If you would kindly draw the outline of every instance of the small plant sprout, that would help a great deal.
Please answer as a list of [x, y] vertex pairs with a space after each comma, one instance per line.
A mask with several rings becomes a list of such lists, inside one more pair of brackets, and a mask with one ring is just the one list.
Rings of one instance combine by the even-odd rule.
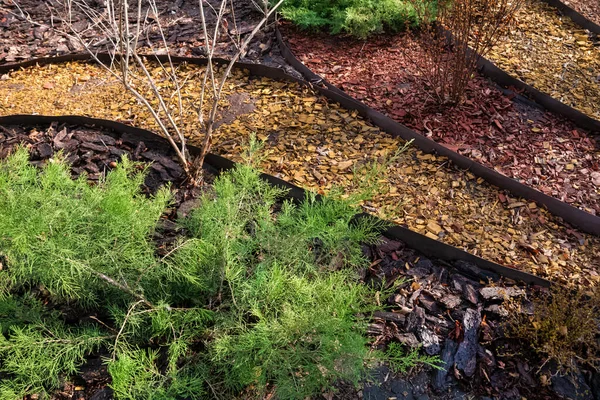
[[383, 357], [389, 364], [394, 373], [406, 374], [415, 368], [426, 366], [436, 369], [442, 369], [444, 365], [443, 361], [437, 356], [432, 356], [421, 354], [421, 348], [406, 349], [406, 346], [400, 343], [392, 342], [388, 346]]

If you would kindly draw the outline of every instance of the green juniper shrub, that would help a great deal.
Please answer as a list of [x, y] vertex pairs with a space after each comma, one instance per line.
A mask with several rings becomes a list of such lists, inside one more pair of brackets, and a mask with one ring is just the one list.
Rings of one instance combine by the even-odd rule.
[[[415, 10], [415, 6], [410, 0], [287, 0], [280, 10], [283, 17], [304, 29], [311, 29], [316, 30], [327, 29], [333, 34], [346, 33], [361, 38], [365, 38], [369, 35], [386, 31], [396, 32], [420, 24], [419, 16], [425, 14], [419, 10]], [[431, 0], [423, 0], [423, 7], [430, 7]]]
[[11, 400], [31, 394], [45, 395], [59, 388], [82, 365], [89, 354], [103, 354], [117, 399], [163, 399], [233, 397], [248, 390], [259, 396], [274, 387], [279, 399], [304, 399], [332, 386], [338, 379], [357, 383], [364, 375], [367, 362], [373, 359], [364, 336], [366, 318], [375, 307], [372, 290], [360, 283], [358, 271], [369, 264], [360, 251], [360, 244], [377, 240], [377, 225], [371, 221], [353, 222], [355, 197], [317, 200], [314, 194], [298, 205], [282, 200], [287, 191], [269, 186], [251, 166], [242, 165], [216, 179], [213, 188], [199, 199], [199, 206], [181, 223], [189, 234], [175, 243], [167, 255], [159, 259], [151, 236], [170, 198], [167, 188], [148, 198], [139, 191], [144, 175], [139, 166], [125, 159], [97, 185], [89, 185], [84, 177], [72, 181], [68, 167], [60, 156], [41, 169], [29, 165], [27, 151], [20, 149], [0, 163], [0, 283], [0, 372], [0, 400]]
[[215, 181], [213, 194], [206, 196], [187, 222], [187, 227], [197, 239], [185, 246], [174, 257], [187, 257], [185, 253], [203, 254], [208, 272], [206, 285], [222, 312], [215, 312], [214, 341], [209, 345], [211, 362], [223, 384], [218, 388], [221, 393], [235, 393], [251, 385], [263, 391], [269, 383], [274, 384], [279, 398], [302, 399], [319, 392], [341, 378], [356, 382], [362, 375], [368, 350], [364, 335], [364, 323], [356, 314], [368, 312], [372, 307], [367, 301], [367, 289], [358, 282], [357, 269], [366, 262], [360, 253], [360, 242], [376, 239], [374, 226], [349, 224], [356, 211], [346, 204], [331, 200], [317, 201], [313, 195], [298, 206], [284, 202], [279, 213], [274, 216], [273, 211], [284, 192], [270, 186], [260, 179], [256, 171], [246, 166], [242, 166]]
[[[108, 370], [112, 378], [111, 386], [115, 393], [115, 397], [119, 399], [134, 400], [144, 399], [153, 400], [180, 399], [198, 399], [205, 398], [207, 394], [205, 384], [208, 371], [203, 363], [187, 362], [183, 368], [179, 368], [176, 364], [172, 365], [165, 371], [160, 369], [160, 354], [159, 350], [147, 349], [137, 349], [121, 353], [117, 359], [109, 363]], [[179, 357], [183, 354], [169, 354], [169, 356], [175, 355]], [[171, 350], [178, 345], [172, 344]]]
[[[209, 312], [195, 306], [184, 310], [172, 307], [182, 298], [173, 288], [186, 287], [182, 292], [200, 294], [205, 289], [198, 284], [193, 264], [175, 266], [163, 262], [155, 256], [155, 246], [151, 238], [157, 222], [170, 198], [168, 187], [160, 191], [152, 198], [142, 195], [140, 186], [144, 178], [137, 165], [125, 159], [98, 184], [91, 187], [84, 177], [72, 181], [69, 168], [60, 155], [41, 170], [29, 164], [27, 150], [19, 149], [0, 164], [0, 257], [4, 261], [0, 275], [0, 322], [2, 329], [0, 340], [0, 370], [8, 376], [0, 381], [0, 399], [13, 399], [30, 394], [42, 394], [55, 389], [84, 362], [85, 356], [103, 347], [113, 355], [108, 367], [144, 350], [151, 342], [160, 345], [172, 358], [185, 352], [185, 344], [202, 336], [211, 317]], [[65, 323], [74, 316], [87, 314], [97, 314], [103, 320], [103, 324], [79, 323]], [[179, 380], [153, 377], [155, 389], [161, 384], [172, 386]], [[172, 371], [176, 362], [170, 361]]]
[[[1, 251], [10, 269], [1, 273], [10, 278], [3, 280], [3, 291], [38, 287], [54, 302], [74, 302], [86, 308], [95, 307], [106, 299], [120, 298], [127, 302], [128, 296], [121, 290], [106, 284], [98, 274], [135, 282], [143, 267], [155, 262], [153, 244], [148, 239], [169, 199], [169, 190], [158, 191], [156, 197], [149, 199], [139, 192], [144, 178], [143, 173], [134, 173], [135, 164], [125, 159], [98, 186], [90, 186], [84, 176], [72, 181], [69, 168], [60, 158], [40, 170], [29, 164], [27, 150], [21, 149], [0, 165], [0, 221]], [[160, 277], [156, 272], [139, 283], [145, 291], [152, 292], [159, 287]]]
[[72, 327], [66, 325], [58, 316], [54, 315], [44, 319], [35, 324], [13, 325], [6, 336], [0, 334], [0, 353], [2, 357], [2, 364], [1, 371], [9, 374], [9, 378], [4, 378], [0, 384], [0, 398], [4, 400], [22, 398], [27, 393], [45, 393], [46, 389], [58, 388], [63, 377], [76, 372], [79, 366], [84, 363], [86, 355], [98, 349], [110, 337], [96, 327], [84, 325]]
[[395, 342], [391, 342], [388, 346], [382, 358], [388, 362], [393, 372], [396, 373], [405, 374], [417, 367], [426, 365], [435, 369], [442, 369], [444, 364], [444, 363], [439, 356], [431, 356], [422, 354], [421, 348], [413, 348], [407, 350], [405, 345]]
[[7, 294], [1, 297], [0, 298], [0, 329], [3, 334], [7, 334], [12, 327], [21, 324], [26, 324], [39, 323], [44, 315], [45, 308], [42, 302], [36, 297], [29, 293], [18, 296], [14, 296]]

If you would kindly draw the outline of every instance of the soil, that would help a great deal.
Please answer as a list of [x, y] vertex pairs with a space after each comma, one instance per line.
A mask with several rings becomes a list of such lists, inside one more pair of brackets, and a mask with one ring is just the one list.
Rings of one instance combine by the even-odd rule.
[[[369, 378], [358, 391], [351, 386], [340, 383], [334, 392], [324, 394], [321, 399], [447, 399], [465, 398], [484, 399], [554, 399], [558, 394], [574, 399], [592, 399], [591, 392], [598, 393], [599, 374], [583, 368], [574, 372], [570, 377], [551, 376], [551, 370], [538, 370], [541, 360], [532, 355], [523, 342], [504, 337], [503, 321], [507, 309], [503, 304], [508, 298], [522, 302], [524, 309], [531, 311], [530, 294], [546, 289], [527, 286], [507, 280], [464, 262], [449, 263], [425, 257], [398, 241], [383, 237], [377, 246], [363, 246], [363, 252], [372, 264], [363, 274], [365, 284], [392, 289], [389, 296], [378, 300], [385, 309], [374, 314], [368, 330], [374, 348], [384, 349], [392, 340], [410, 347], [422, 346], [426, 353], [440, 356], [447, 365], [440, 371], [429, 368], [418, 368], [403, 376], [394, 374], [386, 364], [374, 368]], [[75, 178], [85, 170], [92, 185], [123, 155], [151, 165], [144, 189], [149, 194], [165, 183], [172, 182], [176, 202], [161, 222], [161, 227], [155, 237], [159, 254], [164, 254], [180, 234], [170, 222], [177, 214], [183, 212], [197, 194], [183, 189], [182, 173], [168, 147], [148, 148], [131, 136], [89, 126], [76, 126], [54, 123], [47, 126], [28, 127], [18, 126], [4, 126], [0, 128], [1, 159], [20, 143], [30, 149], [33, 164], [42, 165], [62, 149], [73, 164], [72, 171]], [[112, 393], [108, 385], [110, 378], [99, 355], [88, 359], [78, 375], [69, 380], [53, 399], [112, 399]], [[207, 170], [208, 183], [215, 176]]]
[[464, 102], [458, 106], [448, 107], [439, 106], [431, 94], [429, 83], [422, 73], [424, 54], [413, 35], [402, 34], [382, 36], [363, 41], [323, 34], [309, 34], [285, 25], [284, 30], [288, 43], [298, 58], [312, 70], [352, 96], [426, 136], [497, 171], [535, 188], [546, 194], [596, 215], [600, 214], [600, 136], [580, 129], [570, 122], [542, 109], [534, 103], [514, 93], [503, 91], [483, 76], [476, 76], [470, 81]]
[[589, 20], [595, 23], [600, 25], [600, 1], [596, 0], [562, 0], [562, 4], [563, 3], [567, 5], [584, 16]]

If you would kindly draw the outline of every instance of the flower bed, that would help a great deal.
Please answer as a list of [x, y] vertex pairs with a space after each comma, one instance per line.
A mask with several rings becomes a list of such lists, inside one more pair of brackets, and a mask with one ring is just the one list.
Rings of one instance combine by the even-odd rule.
[[[99, 282], [87, 282], [87, 274], [70, 275], [66, 269], [60, 278], [80, 285], [80, 298], [63, 304], [57, 278], [38, 290], [33, 290], [11, 319], [2, 318], [2, 327], [7, 330], [0, 351], [11, 360], [27, 348], [27, 359], [38, 364], [3, 364], [17, 374], [0, 382], [4, 394], [24, 386], [33, 396], [58, 388], [57, 397], [145, 399], [160, 392], [164, 398], [176, 398], [185, 392], [188, 398], [211, 398], [211, 390], [234, 395], [249, 378], [253, 384], [238, 394], [240, 399], [275, 394], [296, 399], [302, 389], [302, 400], [307, 393], [321, 393], [330, 399], [361, 399], [363, 396], [380, 400], [395, 396], [436, 396], [451, 393], [455, 396], [498, 396], [508, 393], [537, 400], [598, 390], [598, 374], [583, 366], [572, 369], [568, 377], [555, 374], [556, 368], [535, 368], [545, 361], [532, 352], [524, 340], [506, 336], [508, 318], [532, 318], [511, 307], [521, 304], [526, 313], [544, 305], [532, 301], [544, 290], [502, 280], [487, 285], [486, 280], [494, 275], [463, 262], [447, 263], [426, 257], [391, 237], [361, 247], [347, 241], [361, 234], [348, 226], [353, 210], [326, 200], [323, 206], [311, 202], [297, 209], [283, 207], [283, 218], [270, 213], [274, 191], [258, 181], [255, 173], [238, 171], [205, 188], [205, 197], [194, 199], [199, 193], [181, 189], [180, 172], [168, 147], [147, 149], [134, 135], [120, 136], [118, 133], [90, 127], [53, 124], [43, 127], [1, 126], [0, 174], [4, 186], [20, 173], [31, 190], [21, 190], [28, 201], [21, 203], [22, 208], [40, 200], [35, 193], [60, 194], [72, 209], [83, 210], [90, 199], [96, 210], [92, 215], [74, 212], [80, 218], [102, 218], [111, 212], [120, 212], [122, 226], [132, 229], [128, 219], [145, 220], [136, 208], [106, 207], [126, 204], [131, 192], [137, 202], [146, 202], [146, 206], [159, 204], [166, 199], [162, 186], [172, 180], [171, 194], [174, 196], [150, 240], [136, 238], [157, 248], [157, 272], [162, 282], [152, 290], [129, 292], [103, 278]], [[109, 243], [86, 244], [83, 229], [76, 245], [62, 239], [64, 201], [37, 217], [54, 218], [53, 232], [42, 232], [44, 244], [61, 244], [53, 248], [53, 257], [38, 246], [36, 250], [47, 256], [37, 262], [57, 263], [49, 270], [62, 267], [56, 256], [68, 249], [74, 273], [82, 256], [107, 277], [113, 263], [126, 262], [135, 245], [115, 253]], [[204, 265], [202, 271], [181, 269], [216, 252], [232, 257], [230, 268], [248, 267], [241, 283], [235, 274], [225, 274], [228, 290], [207, 304], [206, 318], [214, 311], [220, 316], [214, 319], [196, 320], [199, 297], [195, 295], [196, 307], [184, 304], [189, 288], [210, 292], [210, 285], [195, 287], [196, 280], [204, 280], [215, 267], [214, 263]], [[351, 321], [364, 305], [363, 300], [375, 311], [368, 327], [369, 359], [384, 361], [358, 387], [335, 381], [335, 376], [364, 378], [364, 366], [359, 363], [367, 353], [366, 324], [351, 323], [345, 332], [344, 321]], [[83, 298], [96, 292], [112, 292], [107, 298], [132, 303], [127, 315], [117, 313], [115, 304], [110, 314], [77, 312]], [[143, 162], [153, 161], [143, 187], [149, 193], [159, 193], [156, 202], [141, 196], [126, 180], [142, 168], [130, 168], [125, 176], [116, 162], [124, 155]], [[12, 160], [6, 170], [3, 158], [21, 142], [29, 147], [33, 164], [55, 172], [45, 174], [38, 170], [42, 185], [33, 178], [35, 169], [24, 172], [24, 163]], [[266, 330], [279, 339], [250, 360], [243, 356], [255, 350], [246, 346], [259, 338], [264, 328], [281, 316], [277, 330]], [[86, 170], [89, 183], [98, 186], [86, 193], [85, 180], [69, 184], [70, 178], [57, 174], [58, 151], [72, 163], [70, 173], [81, 177], [80, 170]], [[21, 270], [17, 250], [6, 241], [0, 245], [0, 255], [7, 255], [1, 274], [9, 277]], [[140, 277], [128, 275], [141, 258], [122, 271], [119, 281], [136, 288], [155, 276], [144, 267]], [[244, 330], [224, 329], [231, 322], [224, 315], [243, 309], [258, 294], [250, 313], [244, 314]], [[160, 329], [166, 321], [178, 328], [173, 338], [170, 328], [152, 336], [151, 343], [144, 339], [145, 331], [132, 330], [128, 320], [138, 328]], [[277, 362], [285, 360], [287, 368], [295, 368], [301, 350], [302, 373], [294, 375], [291, 393], [286, 369], [277, 369]], [[4, 235], [26, 228], [32, 232], [41, 226], [16, 224], [3, 218]], [[268, 273], [271, 260], [295, 260], [286, 266], [286, 272]], [[435, 360], [420, 355], [423, 352], [440, 357], [447, 363], [441, 369], [419, 366], [423, 361], [435, 364]], [[305, 268], [318, 261], [320, 268], [293, 279], [298, 259]], [[319, 313], [295, 314], [287, 321], [290, 312], [302, 311], [297, 304], [318, 306]], [[301, 337], [287, 337], [285, 329], [291, 322], [295, 331], [305, 328], [309, 330]], [[575, 332], [569, 313], [552, 315]], [[171, 303], [155, 310], [144, 302], [154, 301], [156, 296]], [[325, 335], [331, 334], [335, 344], [325, 358], [320, 350], [328, 344]], [[161, 363], [168, 354], [152, 350], [157, 343], [178, 363]], [[328, 360], [339, 356], [335, 374], [328, 374]], [[96, 258], [93, 251], [97, 246], [113, 256]], [[250, 376], [240, 374], [240, 367], [253, 362]], [[53, 314], [36, 321], [35, 314], [52, 308]], [[84, 352], [72, 365], [64, 365], [74, 352]], [[77, 188], [85, 194], [71, 198], [68, 188]], [[583, 313], [594, 310], [594, 304], [581, 303]], [[111, 195], [103, 199], [104, 191], [119, 193], [119, 203]], [[61, 358], [50, 364], [45, 357], [58, 353]], [[216, 239], [225, 248], [223, 253], [211, 246]], [[108, 237], [114, 247], [129, 242]], [[23, 237], [18, 248], [30, 254]], [[6, 293], [2, 305], [14, 307]], [[174, 353], [180, 346], [189, 343], [184, 353]], [[220, 240], [220, 233], [225, 225], [227, 240]], [[569, 307], [580, 303], [560, 298]], [[147, 207], [144, 212], [156, 213], [160, 208]], [[160, 292], [175, 284], [178, 291]], [[101, 307], [101, 298], [87, 307]], [[254, 372], [265, 371], [266, 382]], [[328, 306], [315, 304], [324, 299], [330, 300]], [[522, 322], [523, 330], [537, 325]], [[28, 272], [36, 277], [45, 269]], [[205, 245], [202, 252], [194, 251], [195, 246]], [[66, 226], [79, 226], [76, 218]], [[339, 365], [352, 367], [344, 373]], [[300, 285], [301, 293], [290, 295]], [[152, 251], [143, 254], [151, 261]], [[219, 211], [227, 204], [229, 213]], [[1, 210], [11, 216], [10, 207]], [[77, 245], [87, 250], [81, 255]], [[308, 253], [302, 244], [310, 243]]]
[[[402, 144], [358, 116], [295, 84], [248, 76], [239, 70], [229, 85], [227, 101], [222, 112], [223, 125], [215, 139], [215, 151], [238, 160], [242, 149], [241, 143], [253, 132], [265, 142], [267, 154], [263, 167], [265, 171], [303, 186], [325, 193], [336, 183], [351, 192], [364, 183], [364, 173], [377, 173], [369, 179], [384, 179], [386, 189], [362, 205], [367, 211], [408, 226], [412, 229], [490, 260], [542, 276], [563, 281], [587, 283], [600, 279], [595, 267], [597, 239], [571, 229], [534, 204], [523, 201], [501, 192], [469, 173], [452, 167], [444, 158], [411, 149], [396, 159], [382, 171], [368, 171], [370, 161], [389, 158]], [[5, 101], [0, 107], [0, 114], [85, 115], [121, 121], [137, 126], [153, 129], [155, 124], [143, 107], [138, 105], [100, 68], [91, 64], [69, 63], [16, 71], [0, 82], [0, 95]], [[183, 81], [187, 78], [188, 83], [182, 90], [185, 105], [194, 99], [193, 77], [200, 67], [182, 64], [179, 69]], [[192, 107], [183, 117], [182, 124], [194, 124], [197, 117]], [[228, 114], [228, 103], [236, 103], [235, 112]], [[157, 67], [153, 73], [161, 73]]]

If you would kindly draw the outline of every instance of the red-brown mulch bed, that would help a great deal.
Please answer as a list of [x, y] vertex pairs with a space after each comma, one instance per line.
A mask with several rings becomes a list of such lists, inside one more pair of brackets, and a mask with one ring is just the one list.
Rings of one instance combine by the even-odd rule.
[[597, 24], [600, 24], [600, 0], [562, 0], [562, 2], [581, 14], [591, 21]]
[[406, 34], [379, 36], [363, 41], [347, 38], [303, 32], [285, 24], [282, 30], [294, 54], [312, 70], [357, 99], [426, 136], [458, 152], [558, 199], [596, 215], [600, 215], [600, 138], [576, 127], [573, 123], [544, 110], [520, 96], [505, 94], [490, 80], [478, 75], [472, 79], [467, 90], [466, 100], [460, 106], [440, 108], [432, 96], [426, 80], [420, 73], [418, 62], [423, 59], [423, 52], [415, 40]]

